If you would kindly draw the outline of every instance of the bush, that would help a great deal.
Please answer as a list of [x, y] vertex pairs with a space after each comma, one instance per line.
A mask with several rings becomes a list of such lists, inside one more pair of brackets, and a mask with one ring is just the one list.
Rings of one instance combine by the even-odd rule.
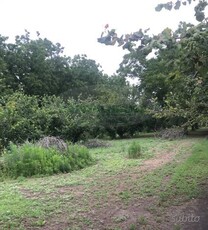
[[22, 92], [17, 92], [10, 95], [2, 97], [0, 103], [0, 150], [8, 146], [10, 141], [16, 144], [22, 144], [27, 140], [32, 141], [37, 140], [44, 136], [58, 136], [71, 141], [75, 142], [79, 141], [84, 133], [87, 132], [92, 133], [95, 129], [97, 125], [97, 113], [96, 104], [91, 99], [81, 100], [76, 100], [72, 99], [64, 100], [62, 98], [54, 96], [48, 96], [40, 97], [24, 95]]
[[46, 148], [36, 145], [35, 145], [28, 142], [20, 146], [10, 144], [9, 149], [5, 152], [3, 156], [4, 164], [4, 169], [6, 176], [12, 177], [16, 178], [20, 176], [28, 177], [36, 175], [50, 175], [58, 173], [66, 173], [83, 168], [93, 163], [93, 159], [91, 157], [87, 148], [83, 146], [72, 145], [68, 146], [67, 150], [62, 154], [58, 149], [54, 148]]
[[38, 104], [38, 98], [34, 96], [27, 96], [18, 92], [11, 95], [6, 96], [1, 98], [3, 102], [0, 105], [0, 148], [7, 147], [10, 141], [14, 143], [21, 143], [28, 139], [33, 140], [39, 138], [42, 134], [40, 129], [38, 128], [36, 114], [39, 109]]
[[132, 142], [128, 149], [128, 154], [129, 158], [137, 158], [141, 157], [142, 153], [141, 152], [141, 148], [140, 144], [134, 141], [135, 142]]
[[88, 165], [92, 164], [93, 160], [93, 159], [90, 154], [88, 149], [84, 146], [80, 146], [80, 145], [75, 144], [73, 145], [69, 145], [66, 152], [65, 151], [66, 156], [70, 159], [70, 165], [72, 166], [73, 170], [81, 169]]

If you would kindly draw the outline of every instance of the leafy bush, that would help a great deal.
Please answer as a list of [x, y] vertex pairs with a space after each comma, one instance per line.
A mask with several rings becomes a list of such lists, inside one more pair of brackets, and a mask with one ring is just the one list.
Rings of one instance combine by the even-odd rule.
[[21, 143], [30, 138], [30, 140], [39, 138], [42, 134], [40, 129], [38, 129], [36, 114], [39, 109], [38, 104], [38, 98], [34, 96], [27, 96], [19, 92], [1, 98], [0, 111], [0, 148], [7, 147], [10, 141], [16, 143]]
[[108, 147], [111, 145], [107, 142], [102, 140], [96, 139], [91, 139], [87, 141], [83, 144], [87, 147], [90, 148], [106, 147]]
[[142, 153], [141, 152], [141, 147], [139, 143], [134, 141], [135, 142], [132, 142], [128, 149], [128, 154], [129, 158], [137, 158], [141, 157]]
[[81, 169], [88, 165], [92, 164], [93, 160], [93, 159], [90, 154], [88, 149], [84, 146], [80, 146], [80, 145], [75, 144], [73, 145], [68, 145], [67, 151], [65, 153], [66, 157], [71, 161], [69, 161], [71, 166], [72, 166], [73, 170]]
[[29, 177], [35, 175], [50, 175], [58, 173], [66, 173], [83, 168], [91, 164], [92, 164], [93, 160], [89, 153], [88, 149], [84, 146], [72, 145], [68, 146], [67, 150], [62, 154], [58, 149], [54, 148], [46, 148], [26, 142], [22, 145], [18, 146], [14, 144], [10, 144], [9, 149], [4, 153], [3, 157], [4, 163], [3, 165], [6, 176], [13, 177], [15, 178], [20, 176]]
[[18, 92], [2, 97], [0, 101], [0, 150], [8, 146], [10, 141], [16, 144], [24, 143], [27, 140], [37, 140], [44, 136], [59, 136], [65, 139], [70, 140], [73, 142], [77, 142], [86, 131], [90, 133], [94, 131], [97, 124], [97, 113], [96, 104], [91, 99], [81, 100], [76, 100], [72, 99], [64, 100], [60, 97], [52, 96], [46, 96], [42, 97], [30, 96], [25, 95], [21, 92]]

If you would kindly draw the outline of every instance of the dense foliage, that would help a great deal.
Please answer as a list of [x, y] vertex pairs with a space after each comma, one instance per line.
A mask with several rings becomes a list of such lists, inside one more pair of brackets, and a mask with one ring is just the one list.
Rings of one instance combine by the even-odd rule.
[[[169, 11], [173, 9], [177, 10], [180, 9], [181, 6], [185, 6], [194, 2], [194, 1], [196, 1], [196, 0], [175, 0], [175, 1], [170, 1], [166, 3], [161, 3], [159, 4], [155, 8], [156, 11], [161, 11], [163, 8], [167, 10], [169, 10]], [[204, 12], [208, 4], [206, 0], [197, 0], [197, 4], [194, 9], [195, 10], [195, 15], [194, 15], [197, 21], [202, 22], [205, 19], [205, 12]]]
[[207, 108], [208, 92], [208, 71], [207, 66], [208, 56], [206, 43], [208, 38], [208, 26], [206, 22], [203, 22], [196, 26], [185, 23], [181, 23], [178, 29], [174, 32], [167, 28], [162, 33], [158, 41], [155, 37], [150, 38], [150, 42], [141, 49], [136, 49], [125, 56], [124, 60], [119, 71], [124, 74], [130, 73], [134, 76], [139, 76], [141, 82], [139, 86], [140, 95], [143, 97], [144, 106], [148, 107], [157, 117], [166, 117], [173, 120], [175, 124], [189, 126], [193, 126], [197, 124], [205, 125], [207, 121], [208, 107]]
[[21, 176], [28, 177], [36, 175], [50, 175], [58, 173], [66, 173], [75, 170], [81, 169], [91, 164], [92, 164], [93, 160], [89, 153], [88, 149], [83, 146], [72, 145], [68, 145], [67, 150], [63, 152], [58, 151], [56, 148], [44, 148], [40, 146], [32, 144], [28, 142], [20, 146], [17, 146], [13, 144], [10, 144], [9, 149], [4, 153], [3, 158], [3, 162], [1, 165], [1, 173], [6, 176], [15, 178]]
[[53, 44], [50, 40], [41, 38], [39, 32], [36, 39], [31, 39], [30, 32], [26, 31], [24, 35], [16, 36], [15, 43], [9, 43], [7, 37], [0, 36], [0, 146], [1, 149], [9, 144], [10, 140], [14, 143], [22, 143], [27, 140], [32, 141], [37, 140], [45, 136], [58, 136], [69, 141], [76, 142], [81, 139], [100, 137], [104, 135], [108, 135], [113, 138], [127, 136], [132, 136], [136, 131], [140, 131], [144, 128], [152, 130], [154, 126], [152, 122], [152, 117], [145, 114], [145, 109], [140, 106], [138, 97], [135, 93], [137, 89], [129, 84], [123, 76], [108, 76], [102, 73], [101, 67], [94, 60], [88, 59], [86, 55], [77, 55], [71, 58], [64, 55], [64, 49], [59, 43]]
[[[148, 31], [140, 29], [139, 31], [119, 37], [114, 29], [110, 30], [105, 30], [98, 42], [108, 45], [113, 45], [117, 44], [125, 49], [129, 49], [129, 53], [125, 55], [120, 67], [118, 74], [126, 76], [139, 78], [138, 93], [142, 107], [146, 108], [155, 117], [165, 119], [166, 126], [171, 125], [183, 126], [186, 130], [190, 125], [193, 129], [201, 125], [207, 125], [208, 119], [208, 108], [207, 104], [208, 98], [208, 55], [207, 51], [208, 33], [208, 23], [205, 14], [205, 9], [208, 4], [206, 0], [198, 0], [195, 9], [195, 17], [200, 23], [196, 25], [184, 22], [180, 23], [177, 30], [173, 31], [169, 28], [165, 28], [162, 32], [157, 35], [150, 35]], [[160, 11], [163, 7], [167, 10], [175, 9], [179, 9], [182, 5], [191, 4], [192, 0], [184, 1], [178, 0], [160, 4], [156, 7], [156, 11]]]
[[94, 95], [94, 89], [102, 80], [103, 75], [98, 64], [94, 60], [88, 59], [86, 55], [77, 55], [73, 58], [68, 57], [63, 54], [64, 48], [58, 43], [54, 44], [46, 38], [41, 38], [39, 32], [36, 39], [31, 39], [29, 31], [25, 31], [24, 35], [17, 35], [14, 43], [8, 43], [8, 37], [0, 36], [0, 78], [1, 86], [0, 95], [7, 94], [19, 90], [23, 91], [26, 95], [36, 95], [41, 96], [48, 95], [52, 95], [68, 97], [78, 97], [81, 93], [85, 96]]
[[[103, 74], [100, 65], [93, 60], [88, 59], [86, 55], [77, 55], [73, 58], [65, 56], [63, 47], [59, 43], [53, 44], [50, 40], [41, 38], [39, 32], [36, 39], [32, 40], [27, 30], [24, 35], [16, 36], [15, 43], [9, 43], [7, 37], [0, 36], [0, 148], [8, 146], [9, 142], [22, 143], [27, 140], [37, 140], [45, 136], [51, 136], [60, 137], [66, 140], [74, 142], [87, 139], [108, 136], [112, 138], [121, 137], [132, 137], [136, 132], [147, 131], [152, 131], [173, 126], [179, 126], [196, 128], [207, 123], [208, 77], [208, 51], [206, 45], [208, 41], [208, 22], [203, 18], [197, 26], [182, 21], [176, 31], [167, 28], [157, 35], [149, 35], [148, 30], [141, 30], [119, 38], [114, 30], [109, 30], [106, 36], [102, 35], [98, 41], [107, 45], [113, 45], [117, 43], [130, 51], [124, 57], [117, 75], [109, 76]], [[170, 8], [170, 3], [159, 5], [156, 10], [178, 8], [186, 2], [174, 1]], [[206, 1], [200, 1], [195, 8], [197, 13], [204, 12]], [[138, 84], [133, 86], [126, 81], [127, 77], [135, 77], [139, 79]]]
[[52, 136], [59, 136], [67, 140], [70, 140], [76, 142], [85, 131], [91, 132], [96, 123], [96, 108], [94, 104], [91, 100], [80, 100], [76, 101], [73, 99], [63, 100], [62, 98], [54, 96], [46, 96], [41, 98], [41, 102], [37, 96], [27, 96], [22, 93], [19, 92], [2, 97], [2, 104], [0, 108], [0, 144], [3, 146], [7, 146], [10, 141], [17, 143], [21, 143], [27, 140], [36, 140], [45, 135]]

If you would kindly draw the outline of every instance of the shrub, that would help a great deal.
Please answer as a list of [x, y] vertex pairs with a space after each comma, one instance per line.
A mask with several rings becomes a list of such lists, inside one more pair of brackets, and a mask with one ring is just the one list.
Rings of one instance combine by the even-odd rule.
[[14, 94], [3, 97], [2, 98], [3, 103], [0, 106], [0, 148], [7, 147], [10, 141], [16, 143], [21, 143], [30, 138], [30, 140], [39, 138], [42, 134], [40, 129], [38, 129], [37, 125], [36, 112], [39, 110], [38, 105], [38, 98], [34, 96], [27, 96], [19, 92], [14, 93]]
[[52, 96], [47, 96], [41, 97], [24, 95], [24, 94], [20, 92], [15, 93], [2, 97], [0, 103], [0, 150], [8, 146], [10, 141], [16, 144], [22, 144], [27, 140], [31, 141], [37, 140], [44, 136], [59, 136], [65, 139], [75, 142], [81, 139], [82, 135], [86, 132], [92, 133], [95, 129], [97, 125], [97, 111], [96, 104], [91, 99], [81, 100], [77, 100], [71, 99], [65, 100], [60, 97]]
[[4, 169], [6, 176], [12, 177], [16, 178], [20, 176], [29, 177], [35, 175], [50, 175], [58, 173], [67, 173], [79, 169], [86, 167], [88, 165], [92, 164], [93, 160], [89, 153], [88, 149], [86, 147], [74, 145], [70, 145], [64, 153], [64, 154], [55, 148], [46, 148], [26, 142], [22, 145], [18, 146], [14, 144], [10, 144], [9, 149], [5, 152], [3, 156], [4, 162]]
[[128, 154], [129, 158], [137, 158], [141, 157], [141, 147], [139, 143], [134, 141], [135, 142], [132, 142], [128, 149]]
[[88, 149], [87, 148], [87, 147], [75, 144], [73, 145], [68, 145], [67, 152], [66, 150], [65, 155], [69, 158], [71, 167], [72, 165], [73, 170], [81, 169], [88, 165], [92, 164], [93, 160], [93, 159], [90, 154]]

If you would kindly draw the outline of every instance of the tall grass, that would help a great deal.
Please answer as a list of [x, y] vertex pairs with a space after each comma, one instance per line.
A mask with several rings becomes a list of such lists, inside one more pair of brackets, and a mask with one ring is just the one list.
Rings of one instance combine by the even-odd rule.
[[141, 155], [141, 147], [139, 143], [134, 141], [135, 142], [132, 142], [128, 149], [128, 154], [129, 158], [136, 158], [134, 159], [141, 157], [142, 153]]
[[9, 150], [5, 152], [3, 156], [2, 171], [7, 176], [12, 177], [16, 177], [20, 176], [29, 177], [36, 175], [50, 175], [58, 173], [67, 173], [79, 169], [83, 168], [91, 164], [93, 160], [89, 153], [88, 149], [83, 146], [73, 145], [69, 145], [65, 152], [61, 152], [55, 148], [46, 148], [32, 144], [28, 142], [20, 146], [14, 144], [10, 144]]

